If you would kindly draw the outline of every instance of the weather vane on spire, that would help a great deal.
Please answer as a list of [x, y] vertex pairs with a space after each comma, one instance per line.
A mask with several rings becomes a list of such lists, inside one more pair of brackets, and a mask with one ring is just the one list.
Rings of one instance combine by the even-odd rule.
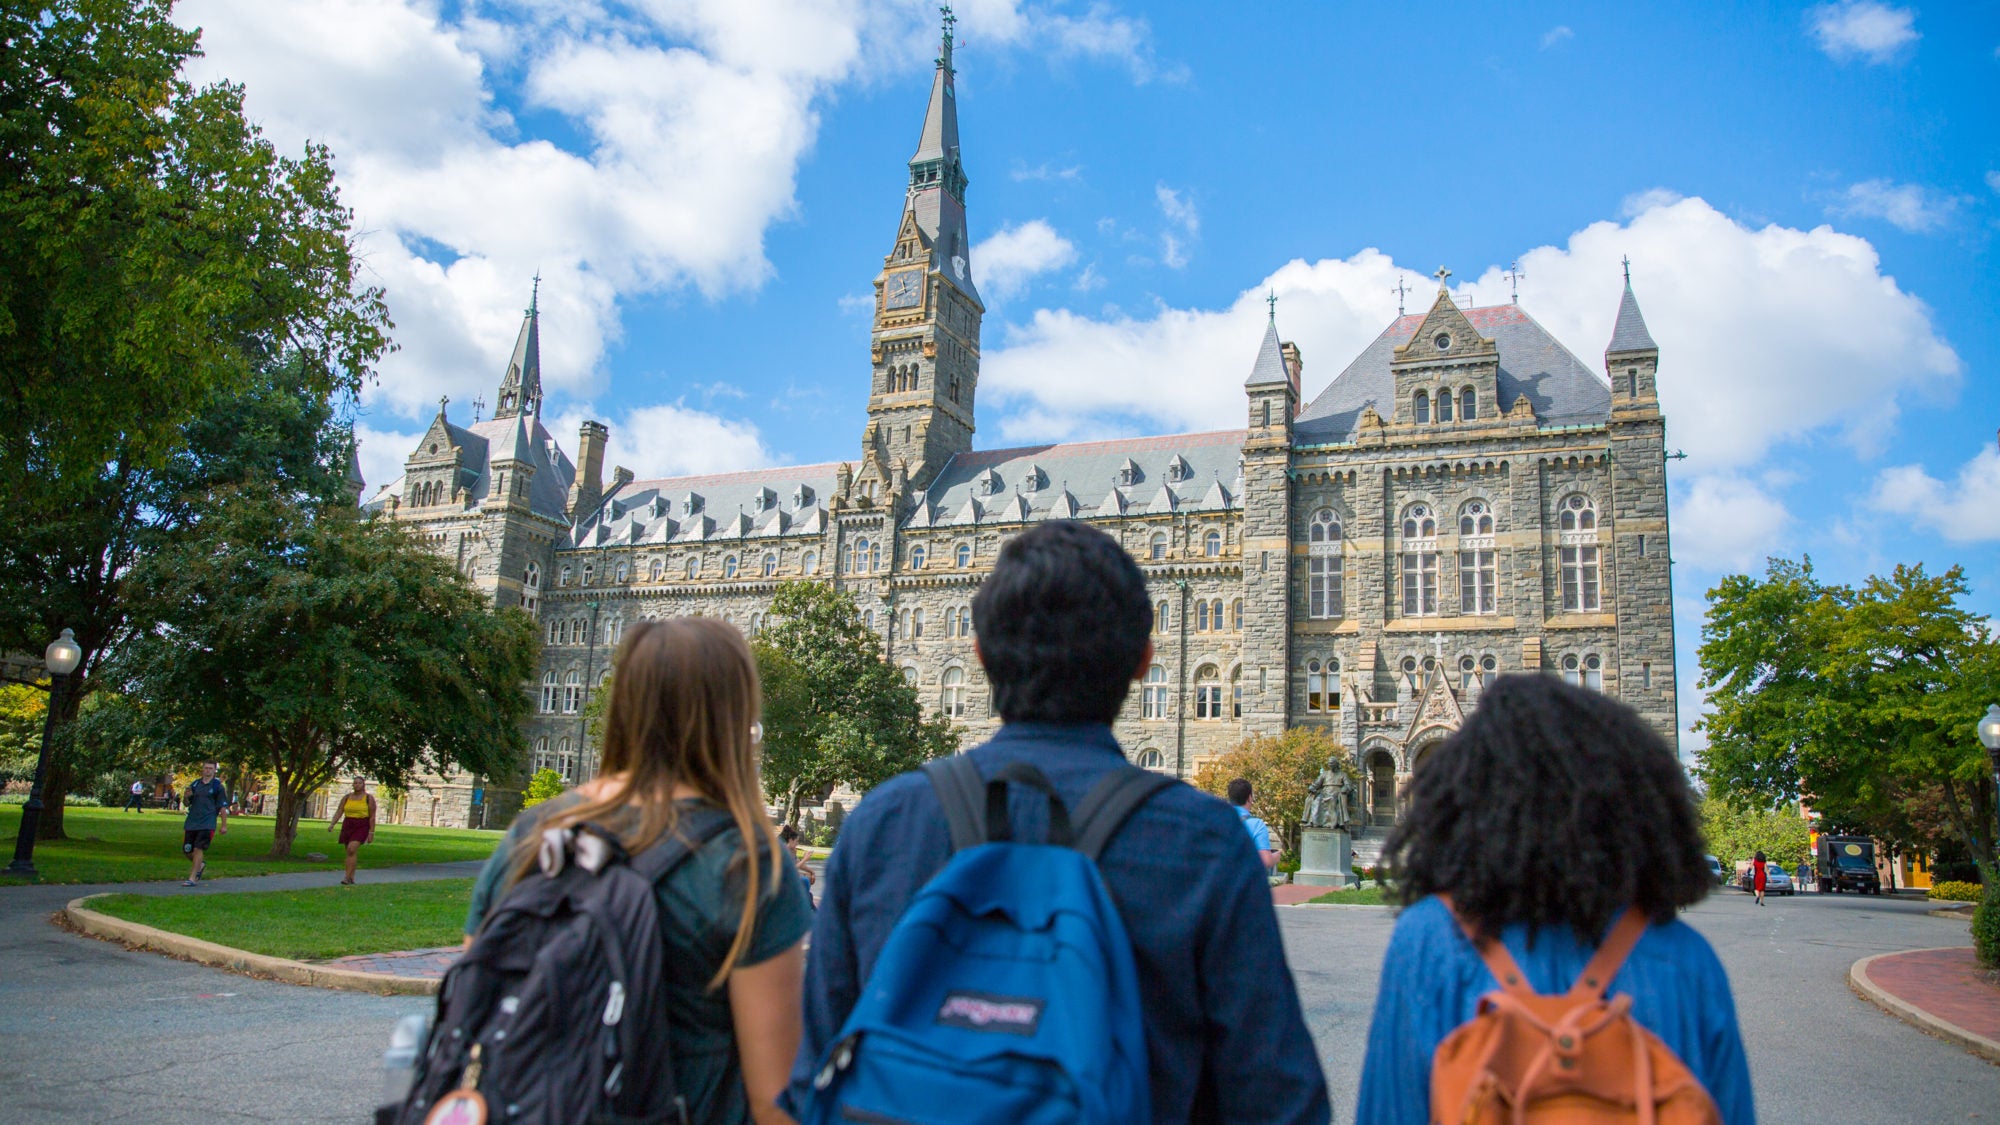
[[1266, 300], [1269, 312], [1269, 317], [1271, 322], [1275, 323], [1275, 307], [1277, 300], [1274, 289], [1267, 294]]
[[535, 313], [538, 307], [538, 295], [540, 276], [538, 269], [533, 276], [533, 286], [531, 290], [531, 304], [528, 312], [531, 314]]
[[949, 71], [953, 69], [954, 30], [956, 17], [948, 3], [940, 6], [943, 27], [942, 52], [937, 64]]
[[1405, 315], [1405, 296], [1408, 290], [1403, 278], [1399, 273], [1398, 284], [1391, 290], [1398, 295], [1398, 317]]
[[1513, 303], [1518, 305], [1518, 281], [1527, 275], [1519, 270], [1518, 260], [1509, 265], [1507, 276], [1509, 277]]
[[1629, 288], [1630, 280], [1630, 257], [1621, 255], [1621, 262], [1623, 269], [1625, 283]]

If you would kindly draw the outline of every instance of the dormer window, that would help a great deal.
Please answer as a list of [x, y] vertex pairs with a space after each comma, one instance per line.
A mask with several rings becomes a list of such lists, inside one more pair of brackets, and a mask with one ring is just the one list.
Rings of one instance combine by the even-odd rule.
[[703, 496], [692, 492], [684, 493], [682, 501], [682, 510], [684, 515], [692, 515], [701, 511], [703, 504]]
[[796, 487], [793, 497], [793, 504], [796, 509], [802, 510], [813, 504], [815, 497], [813, 489], [803, 483]]
[[1140, 478], [1140, 471], [1136, 463], [1128, 458], [1117, 471], [1116, 482], [1120, 486], [1129, 486], [1135, 484]]
[[1169, 461], [1166, 471], [1167, 482], [1174, 483], [1184, 481], [1192, 476], [1193, 470], [1187, 461], [1181, 456], [1177, 454]]
[[754, 509], [759, 512], [771, 511], [776, 505], [777, 501], [775, 492], [767, 487], [759, 489], [753, 499]]

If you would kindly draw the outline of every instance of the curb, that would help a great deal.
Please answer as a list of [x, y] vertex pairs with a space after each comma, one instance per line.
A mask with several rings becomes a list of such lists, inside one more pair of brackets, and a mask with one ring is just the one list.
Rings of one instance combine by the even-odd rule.
[[1874, 983], [1867, 973], [1869, 964], [1881, 958], [1911, 952], [1929, 952], [1929, 950], [1902, 950], [1865, 957], [1853, 963], [1848, 976], [1850, 985], [1859, 995], [1894, 1015], [1928, 1033], [1956, 1044], [1994, 1063], [2000, 1063], [2000, 1042], [1957, 1026], [1895, 996]]
[[1927, 910], [1928, 916], [1952, 919], [1970, 922], [1972, 918], [1972, 913], [1955, 908], [1945, 907]]
[[117, 918], [92, 910], [86, 904], [106, 894], [94, 894], [70, 901], [59, 916], [74, 930], [93, 937], [118, 942], [135, 949], [157, 952], [232, 972], [304, 986], [385, 995], [436, 995], [441, 981], [326, 967], [296, 960], [253, 953]]

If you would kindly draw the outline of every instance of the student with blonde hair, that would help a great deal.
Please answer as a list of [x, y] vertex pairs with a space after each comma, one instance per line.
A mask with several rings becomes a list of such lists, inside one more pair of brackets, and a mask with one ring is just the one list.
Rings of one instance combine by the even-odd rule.
[[[647, 1045], [671, 1059], [672, 1080], [690, 1122], [787, 1122], [774, 1104], [799, 1045], [804, 938], [813, 923], [811, 902], [765, 811], [757, 766], [761, 697], [753, 656], [739, 631], [718, 620], [688, 617], [638, 623], [628, 630], [617, 655], [605, 723], [601, 771], [595, 779], [521, 814], [476, 884], [466, 927], [470, 938], [519, 881], [534, 878], [553, 831], [606, 829], [637, 864], [647, 849], [677, 838], [695, 843], [690, 854], [655, 882], [663, 955], [660, 959], [668, 1035], [665, 1043]], [[574, 1035], [585, 1042], [597, 1029], [579, 1026]], [[709, 837], [690, 827], [709, 822]]]

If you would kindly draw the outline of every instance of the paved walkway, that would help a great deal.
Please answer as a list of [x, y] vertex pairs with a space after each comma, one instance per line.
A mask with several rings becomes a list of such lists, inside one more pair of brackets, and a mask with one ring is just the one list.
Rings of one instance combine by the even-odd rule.
[[1875, 985], [1935, 1018], [1989, 1040], [2000, 1041], [2000, 983], [1977, 963], [1973, 948], [1966, 947], [1919, 950], [1873, 958], [1867, 963], [1866, 974]]
[[441, 979], [461, 951], [460, 945], [427, 949], [348, 956], [321, 962], [329, 967], [418, 979]]

